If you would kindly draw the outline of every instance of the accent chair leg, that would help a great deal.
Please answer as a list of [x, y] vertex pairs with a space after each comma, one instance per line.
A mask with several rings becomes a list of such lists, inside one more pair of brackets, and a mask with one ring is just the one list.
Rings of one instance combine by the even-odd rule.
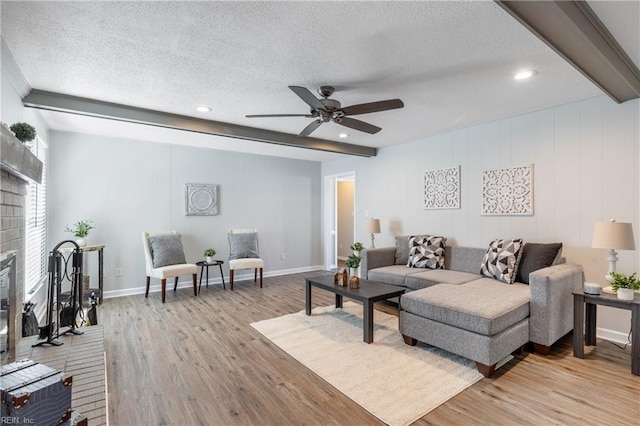
[[177, 289], [178, 282], [178, 278], [176, 275], [174, 282], [174, 293]]
[[146, 287], [145, 298], [147, 298], [149, 293], [150, 285], [150, 278], [148, 275], [146, 278]]
[[410, 346], [415, 346], [417, 343], [417, 339], [415, 339], [405, 335], [402, 335], [403, 339], [405, 343], [406, 344]]
[[232, 268], [230, 271], [230, 287], [231, 291], [233, 291], [234, 281], [234, 271]]
[[254, 271], [254, 282], [257, 282], [257, 274], [258, 268], [255, 268]]
[[194, 296], [197, 296], [198, 293], [197, 288], [197, 274], [192, 274], [193, 284], [194, 292]]
[[478, 362], [476, 362], [476, 366], [478, 370], [483, 376], [487, 378], [491, 376], [491, 374], [495, 371], [497, 363], [489, 366]]
[[260, 288], [264, 287], [263, 286], [263, 268], [260, 268]]
[[534, 352], [540, 355], [541, 355], [545, 356], [549, 354], [551, 347], [552, 346], [548, 346], [536, 343], [533, 343], [534, 348]]
[[162, 298], [162, 303], [165, 303], [166, 295], [166, 279], [163, 278], [161, 281], [161, 291], [162, 295], [161, 300]]

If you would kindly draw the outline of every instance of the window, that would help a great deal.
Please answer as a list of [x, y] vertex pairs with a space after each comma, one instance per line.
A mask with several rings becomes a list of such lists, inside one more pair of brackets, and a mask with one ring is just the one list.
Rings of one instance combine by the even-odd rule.
[[25, 245], [26, 249], [25, 268], [25, 297], [28, 298], [30, 293], [37, 288], [40, 283], [46, 280], [47, 272], [46, 229], [46, 199], [47, 143], [38, 136], [33, 142], [32, 151], [43, 163], [42, 180], [40, 184], [33, 182], [29, 183], [25, 206], [25, 214], [26, 218], [25, 229]]

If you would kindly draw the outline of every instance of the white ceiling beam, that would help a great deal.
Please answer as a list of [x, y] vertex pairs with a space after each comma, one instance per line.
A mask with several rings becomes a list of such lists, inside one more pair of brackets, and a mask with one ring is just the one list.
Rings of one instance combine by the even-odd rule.
[[378, 153], [376, 148], [309, 137], [301, 137], [285, 133], [198, 118], [102, 101], [33, 89], [23, 99], [24, 106], [39, 109], [114, 120], [213, 135], [268, 143], [335, 153], [365, 157], [372, 157]]

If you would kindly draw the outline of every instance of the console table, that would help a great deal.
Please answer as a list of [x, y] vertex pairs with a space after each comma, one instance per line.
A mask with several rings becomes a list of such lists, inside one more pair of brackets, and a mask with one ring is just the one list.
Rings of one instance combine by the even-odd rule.
[[634, 300], [626, 300], [618, 299], [616, 295], [609, 294], [593, 295], [580, 292], [573, 292], [574, 298], [574, 319], [573, 342], [573, 353], [575, 357], [584, 358], [584, 346], [596, 346], [596, 331], [597, 305], [600, 305], [629, 310], [631, 311], [632, 335], [632, 360], [631, 370], [633, 375], [640, 375], [640, 294], [636, 293]]

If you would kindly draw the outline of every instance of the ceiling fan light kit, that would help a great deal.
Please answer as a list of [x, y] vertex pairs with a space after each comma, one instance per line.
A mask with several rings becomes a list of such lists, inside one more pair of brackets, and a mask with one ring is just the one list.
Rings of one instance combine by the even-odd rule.
[[347, 116], [358, 115], [389, 110], [394, 109], [403, 108], [405, 104], [399, 99], [393, 99], [373, 102], [349, 106], [343, 108], [340, 102], [334, 99], [329, 99], [335, 89], [331, 86], [322, 86], [317, 90], [322, 99], [317, 98], [307, 88], [299, 86], [289, 86], [289, 88], [311, 108], [309, 114], [276, 114], [246, 115], [247, 118], [284, 117], [298, 117], [315, 118], [315, 120], [305, 127], [298, 135], [300, 137], [308, 136], [319, 127], [323, 123], [332, 122], [356, 130], [371, 134], [377, 134], [382, 128]]

